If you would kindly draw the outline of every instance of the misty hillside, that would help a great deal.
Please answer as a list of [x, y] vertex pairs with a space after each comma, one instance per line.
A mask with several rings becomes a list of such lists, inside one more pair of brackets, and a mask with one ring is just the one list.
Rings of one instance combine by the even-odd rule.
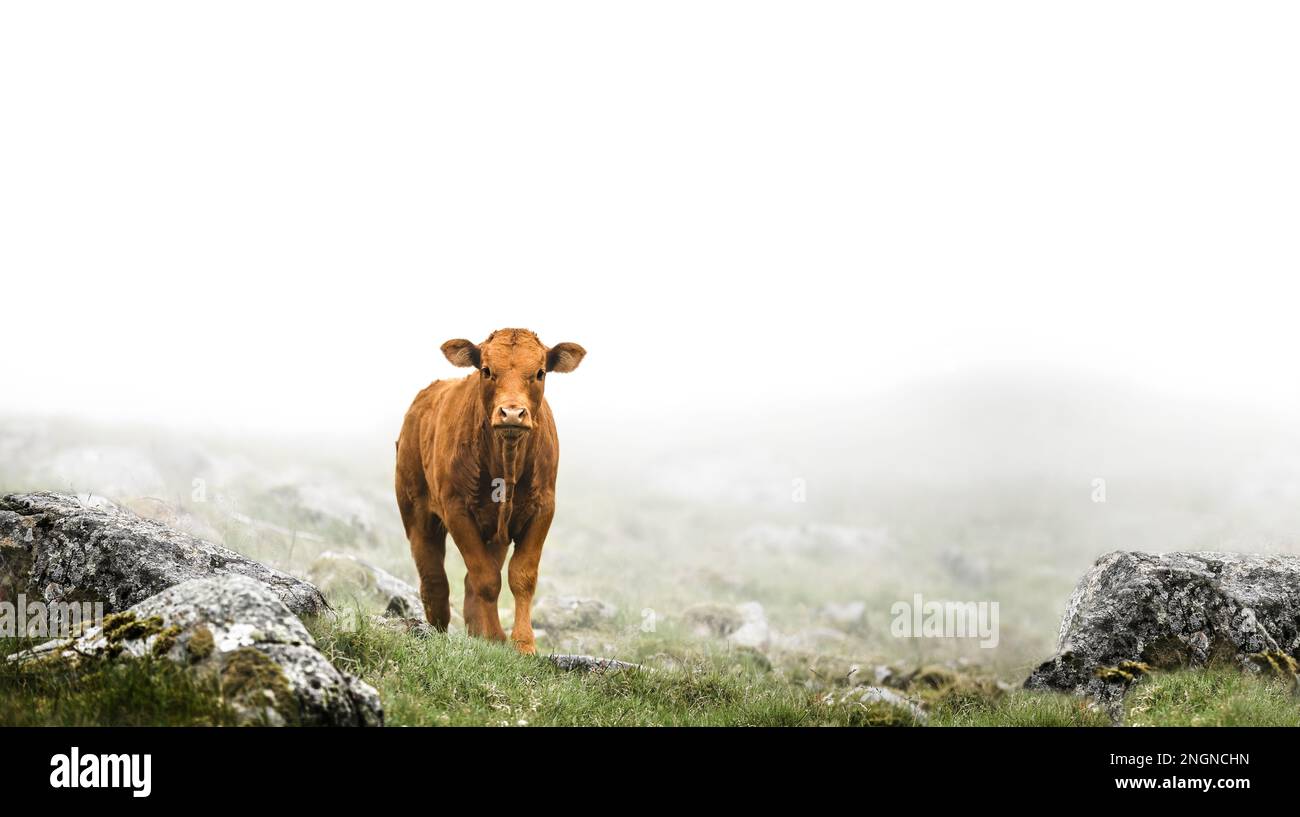
[[[943, 381], [879, 395], [845, 417], [843, 407], [810, 405], [691, 425], [685, 418], [624, 428], [559, 421], [563, 453], [555, 523], [542, 560], [539, 601], [576, 597], [603, 602], [613, 613], [592, 624], [539, 627], [539, 651], [592, 653], [638, 661], [662, 660], [664, 638], [697, 638], [703, 609], [759, 603], [766, 629], [752, 647], [779, 672], [803, 683], [811, 666], [915, 666], [932, 662], [974, 667], [1013, 683], [1052, 650], [1062, 608], [1077, 577], [1099, 555], [1114, 549], [1300, 552], [1300, 446], [1279, 424], [1226, 407], [1176, 402], [1121, 383], [1080, 378], [1037, 378], [1032, 373]], [[47, 489], [100, 496], [298, 575], [319, 580], [318, 556], [327, 551], [354, 554], [412, 583], [416, 580], [392, 497], [392, 439], [374, 436], [231, 436], [136, 427], [106, 427], [72, 419], [6, 418], [0, 425], [0, 491]], [[970, 639], [901, 639], [890, 636], [891, 605], [920, 593], [927, 599], [998, 602], [1001, 632], [996, 649], [983, 649]], [[463, 564], [449, 547], [453, 605], [459, 607]], [[509, 622], [508, 589], [502, 619]]]

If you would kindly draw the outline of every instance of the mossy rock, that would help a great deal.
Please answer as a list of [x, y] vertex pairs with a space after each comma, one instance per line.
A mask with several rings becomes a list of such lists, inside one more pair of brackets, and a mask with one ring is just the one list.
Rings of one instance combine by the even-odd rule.
[[127, 662], [166, 660], [187, 669], [218, 691], [222, 702], [237, 712], [239, 722], [265, 724], [382, 725], [382, 703], [372, 687], [336, 669], [314, 644], [310, 633], [270, 589], [251, 578], [232, 575], [186, 582], [143, 601], [133, 609], [106, 616], [100, 626], [76, 639], [52, 640], [24, 651], [17, 659], [30, 668], [56, 662], [72, 671], [129, 672]]

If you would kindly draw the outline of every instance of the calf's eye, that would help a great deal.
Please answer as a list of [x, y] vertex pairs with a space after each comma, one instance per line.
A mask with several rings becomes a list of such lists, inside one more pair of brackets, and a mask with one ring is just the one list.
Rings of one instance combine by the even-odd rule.
[[491, 378], [492, 373], [489, 367], [485, 366], [481, 369], [482, 375], [486, 378]]
[[536, 374], [536, 380], [540, 381], [544, 379], [545, 371], [541, 369], [539, 369]]

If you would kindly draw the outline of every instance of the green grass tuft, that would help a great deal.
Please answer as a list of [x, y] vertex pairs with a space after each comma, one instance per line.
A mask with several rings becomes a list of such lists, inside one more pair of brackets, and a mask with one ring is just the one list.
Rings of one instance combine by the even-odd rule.
[[1052, 692], [1017, 690], [1000, 696], [980, 698], [971, 696], [951, 697], [940, 700], [932, 710], [930, 724], [936, 726], [994, 726], [1091, 727], [1112, 725], [1109, 717], [1098, 708], [1091, 706], [1083, 698]]
[[[117, 661], [90, 659], [75, 668], [59, 661], [43, 660], [24, 665], [0, 660], [0, 723], [9, 726], [54, 726], [233, 725], [237, 718], [222, 701], [215, 679], [204, 681], [171, 661], [151, 659]], [[2, 645], [6, 654], [27, 645], [6, 639]]]
[[1295, 696], [1293, 683], [1287, 679], [1246, 674], [1231, 667], [1194, 671], [1186, 671], [1148, 676], [1128, 693], [1125, 703], [1125, 724], [1137, 726], [1300, 726], [1300, 699]]

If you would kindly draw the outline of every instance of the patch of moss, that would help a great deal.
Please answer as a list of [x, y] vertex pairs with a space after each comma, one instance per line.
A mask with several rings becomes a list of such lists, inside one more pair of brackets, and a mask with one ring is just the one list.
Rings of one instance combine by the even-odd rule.
[[173, 625], [158, 633], [153, 645], [153, 653], [155, 657], [164, 657], [172, 650], [176, 643], [178, 635], [183, 631], [178, 625]]
[[1005, 693], [994, 677], [972, 675], [938, 664], [923, 666], [888, 683], [889, 685], [906, 691], [929, 706], [939, 705], [957, 707], [970, 703], [987, 704], [1001, 698]]
[[1153, 671], [1153, 667], [1145, 662], [1126, 660], [1113, 667], [1100, 667], [1094, 673], [1097, 678], [1108, 683], [1132, 683]]
[[206, 626], [200, 625], [193, 630], [187, 645], [187, 650], [192, 662], [201, 661], [211, 655], [215, 647], [215, 642], [212, 633]]
[[138, 618], [132, 610], [107, 615], [102, 622], [102, 634], [107, 643], [104, 653], [108, 658], [114, 658], [122, 652], [124, 642], [146, 639], [151, 636], [161, 634], [166, 629], [164, 620], [159, 616], [153, 616], [143, 619]]
[[260, 711], [268, 707], [281, 715], [288, 721], [296, 715], [293, 696], [288, 680], [280, 666], [261, 651], [251, 647], [243, 647], [227, 655], [219, 676], [222, 695], [227, 700]]
[[1270, 650], [1248, 655], [1249, 660], [1265, 674], [1289, 679], [1294, 681], [1300, 671], [1300, 667], [1294, 657], [1280, 650]]
[[130, 610], [106, 616], [103, 621], [103, 635], [110, 644], [118, 643], [124, 641], [141, 639], [161, 632], [165, 627], [163, 619], [159, 616], [152, 616], [146, 619], [138, 619], [135, 613]]
[[917, 669], [907, 681], [907, 688], [919, 686], [937, 690], [956, 685], [960, 679], [958, 673], [946, 667], [938, 665], [928, 665]]
[[136, 617], [134, 611], [123, 611], [125, 612], [113, 613], [105, 616], [102, 621], [102, 625], [103, 634], [108, 637], [120, 628], [128, 625], [134, 622]]
[[957, 707], [969, 704], [985, 705], [999, 700], [1007, 694], [993, 678], [975, 678], [962, 676], [957, 682], [938, 691], [929, 700], [934, 704], [941, 703]]

